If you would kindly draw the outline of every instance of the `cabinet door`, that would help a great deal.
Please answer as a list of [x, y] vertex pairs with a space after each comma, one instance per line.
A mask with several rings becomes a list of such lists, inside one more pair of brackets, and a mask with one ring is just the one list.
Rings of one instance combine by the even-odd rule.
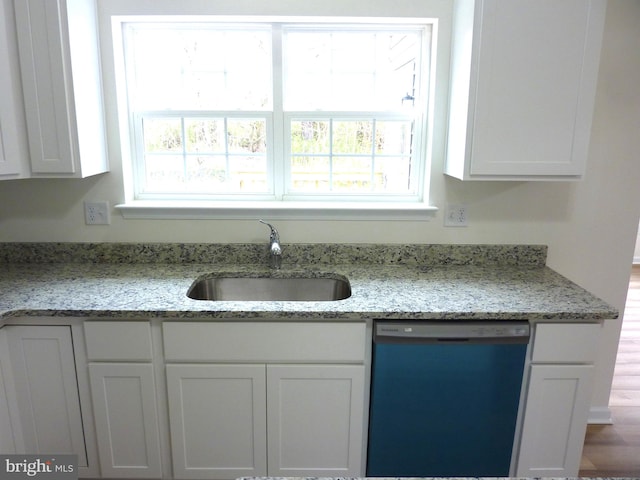
[[226, 479], [249, 476], [266, 476], [266, 404], [265, 365], [167, 365], [166, 370], [174, 477], [181, 479]]
[[70, 327], [64, 326], [6, 326], [6, 330], [8, 338], [10, 355], [23, 434], [25, 451], [17, 453], [78, 454], [78, 466], [87, 467], [87, 460], [77, 383], [75, 362]]
[[526, 404], [517, 469], [517, 476], [530, 477], [574, 477], [578, 475], [590, 403], [590, 395], [594, 369], [593, 365], [532, 365], [529, 383], [529, 391]]
[[459, 26], [454, 43], [452, 90], [449, 130], [447, 172], [459, 178], [495, 180], [522, 178], [544, 180], [550, 178], [578, 178], [583, 175], [588, 152], [606, 4], [603, 0], [522, 0], [516, 1], [480, 0], [475, 2], [458, 1], [458, 18], [466, 28]]
[[34, 176], [75, 177], [84, 177], [107, 171], [106, 143], [97, 33], [96, 0], [21, 0], [14, 2], [17, 27], [20, 64], [23, 85], [32, 172]]
[[345, 476], [362, 477], [364, 409], [364, 367], [356, 365], [351, 366], [333, 365], [314, 366], [296, 365], [267, 365], [268, 452], [269, 476]]
[[16, 421], [14, 413], [17, 415], [17, 404], [14, 393], [15, 388], [10, 369], [8, 346], [6, 335], [6, 329], [0, 328], [0, 453], [5, 454], [13, 454], [20, 450], [21, 438], [15, 436], [20, 432], [14, 432], [14, 424]]
[[60, 10], [66, 7], [64, 0], [35, 1], [29, 0], [15, 2], [18, 27], [22, 74], [24, 87], [32, 167], [33, 173], [74, 173], [74, 155], [72, 144], [73, 134], [68, 116], [70, 103], [70, 93], [67, 82], [71, 79], [67, 54], [68, 42], [64, 35], [66, 24], [61, 24], [64, 12]]
[[29, 177], [26, 126], [24, 118], [24, 108], [22, 104], [22, 92], [20, 84], [19, 65], [17, 51], [15, 26], [13, 20], [14, 16], [12, 2], [5, 0], [0, 2], [0, 65], [3, 65], [0, 69], [0, 95], [0, 179], [20, 178]]
[[102, 476], [110, 478], [161, 478], [162, 474], [155, 387], [153, 375], [153, 366], [149, 364], [123, 364], [95, 363], [89, 365], [89, 371]]

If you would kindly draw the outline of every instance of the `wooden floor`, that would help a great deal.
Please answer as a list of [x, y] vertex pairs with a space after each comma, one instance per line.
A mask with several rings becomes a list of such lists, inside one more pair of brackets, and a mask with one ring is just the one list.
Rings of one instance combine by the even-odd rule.
[[614, 420], [614, 425], [590, 425], [587, 430], [581, 466], [580, 475], [587, 477], [640, 477], [640, 266], [633, 266], [630, 285], [623, 319], [621, 335], [610, 399], [610, 406]]

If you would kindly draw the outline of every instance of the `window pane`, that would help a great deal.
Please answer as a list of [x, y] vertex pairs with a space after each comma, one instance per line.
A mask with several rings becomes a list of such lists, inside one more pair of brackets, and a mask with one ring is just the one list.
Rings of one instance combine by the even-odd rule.
[[333, 128], [333, 153], [371, 154], [373, 143], [373, 121], [334, 121]]
[[291, 190], [299, 192], [312, 192], [317, 193], [328, 192], [331, 186], [330, 179], [330, 173], [331, 163], [329, 157], [298, 156], [294, 156], [291, 161]]
[[413, 123], [409, 121], [378, 121], [376, 124], [376, 153], [381, 154], [395, 155], [399, 154], [408, 155], [411, 153], [411, 146], [413, 131]]
[[334, 159], [333, 178], [333, 191], [347, 193], [370, 192], [372, 185], [372, 157], [338, 157]]
[[180, 191], [184, 189], [185, 176], [183, 158], [182, 156], [174, 155], [145, 155], [145, 162], [146, 183], [144, 191], [148, 193], [161, 192], [171, 192]]
[[200, 193], [205, 194], [214, 192], [219, 194], [224, 193], [232, 194], [237, 193], [255, 193], [268, 191], [266, 175], [266, 159], [257, 157], [196, 156], [187, 157], [187, 171], [190, 193]]
[[150, 153], [157, 152], [169, 152], [182, 151], [183, 146], [182, 137], [182, 131], [181, 120], [178, 118], [171, 118], [167, 119], [145, 119], [143, 122], [143, 131], [145, 151]]
[[409, 193], [413, 190], [410, 181], [410, 172], [411, 166], [410, 157], [376, 157], [374, 176], [374, 182], [373, 189], [378, 192], [397, 193]]
[[329, 153], [330, 131], [330, 125], [329, 121], [321, 120], [311, 120], [307, 121], [295, 121], [291, 122], [291, 147], [293, 153]]
[[226, 149], [224, 119], [185, 119], [186, 147], [187, 152], [218, 153], [224, 153]]
[[264, 158], [252, 157], [198, 156], [173, 156], [149, 155], [146, 162], [146, 193], [185, 193], [194, 194], [229, 193], [263, 193], [268, 191]]
[[270, 29], [253, 27], [241, 29], [212, 24], [131, 24], [129, 38], [130, 60], [134, 73], [132, 98], [138, 110], [167, 109], [194, 110], [198, 109], [255, 110], [271, 109], [272, 83], [271, 37]]
[[284, 41], [285, 77], [285, 110], [338, 110], [373, 111], [396, 110], [403, 107], [403, 97], [415, 95], [416, 66], [420, 55], [420, 31], [405, 32], [360, 30], [309, 30], [290, 28], [285, 31]]
[[194, 192], [200, 192], [215, 191], [220, 189], [227, 179], [226, 156], [189, 156], [186, 160], [187, 177], [189, 181], [189, 188]]
[[238, 157], [230, 157], [229, 175], [232, 180], [232, 184], [239, 192], [248, 193], [265, 193], [269, 191], [267, 175], [267, 166], [266, 157], [252, 156], [242, 156]]
[[227, 137], [229, 151], [236, 153], [266, 153], [266, 120], [228, 119]]

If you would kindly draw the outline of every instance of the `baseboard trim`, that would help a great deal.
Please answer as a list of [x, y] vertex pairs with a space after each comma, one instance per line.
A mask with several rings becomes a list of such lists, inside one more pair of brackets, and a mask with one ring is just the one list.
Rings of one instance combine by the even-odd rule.
[[588, 420], [588, 424], [613, 424], [613, 420], [612, 413], [609, 407], [591, 407], [589, 414]]

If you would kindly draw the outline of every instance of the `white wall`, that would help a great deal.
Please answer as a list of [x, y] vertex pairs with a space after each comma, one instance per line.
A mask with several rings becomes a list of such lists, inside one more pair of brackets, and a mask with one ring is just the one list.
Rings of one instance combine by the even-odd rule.
[[[573, 183], [543, 183], [507, 182], [465, 183], [445, 177], [442, 172], [448, 58], [439, 58], [440, 90], [437, 105], [431, 192], [431, 203], [441, 207], [449, 203], [467, 204], [471, 224], [466, 228], [444, 228], [441, 213], [429, 222], [389, 221], [281, 221], [277, 223], [283, 242], [402, 243], [528, 243], [549, 245], [548, 265], [620, 309], [624, 307], [629, 272], [633, 256], [640, 213], [640, 94], [640, 57], [637, 52], [640, 45], [640, 1], [609, 0], [588, 168], [585, 181]], [[211, 242], [265, 242], [265, 227], [254, 221], [234, 220], [126, 220], [114, 213], [111, 226], [85, 226], [82, 208], [82, 200], [107, 200], [113, 205], [124, 201], [124, 191], [114, 125], [114, 86], [107, 80], [108, 111], [110, 115], [111, 155], [112, 173], [83, 180], [28, 180], [0, 182], [0, 241]], [[597, 408], [606, 408], [621, 321], [607, 321], [593, 406]], [[439, 8], [449, 10], [452, 2], [435, 0]], [[408, 0], [396, 3], [399, 12], [412, 2]]]

